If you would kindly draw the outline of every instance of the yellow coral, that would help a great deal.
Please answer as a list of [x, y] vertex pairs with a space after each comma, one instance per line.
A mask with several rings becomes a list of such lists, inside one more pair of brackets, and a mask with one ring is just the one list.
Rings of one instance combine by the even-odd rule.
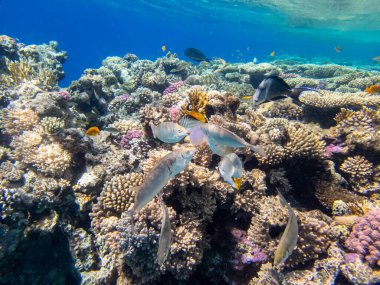
[[187, 92], [188, 97], [188, 101], [184, 102], [182, 106], [181, 107], [181, 113], [184, 114], [191, 114], [191, 112], [195, 112], [200, 114], [205, 117], [205, 110], [206, 106], [208, 103], [207, 93], [202, 86], [192, 86]]

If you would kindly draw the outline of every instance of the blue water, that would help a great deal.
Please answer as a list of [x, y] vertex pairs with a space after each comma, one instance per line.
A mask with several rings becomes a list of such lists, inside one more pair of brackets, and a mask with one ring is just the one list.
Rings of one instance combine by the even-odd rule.
[[[300, 0], [256, 0], [216, 0], [212, 1], [166, 0], [124, 0], [106, 1], [84, 0], [20, 1], [0, 0], [0, 34], [6, 34], [28, 44], [41, 44], [54, 40], [59, 42], [59, 48], [68, 52], [69, 57], [64, 66], [66, 77], [59, 85], [66, 86], [79, 77], [85, 68], [98, 68], [105, 57], [114, 55], [121, 56], [129, 52], [134, 53], [141, 58], [153, 60], [163, 55], [161, 46], [166, 45], [168, 50], [179, 54], [184, 59], [183, 51], [189, 47], [195, 47], [201, 50], [209, 57], [221, 57], [229, 61], [252, 61], [255, 56], [260, 62], [273, 60], [268, 54], [275, 50], [278, 57], [293, 55], [309, 58], [322, 57], [332, 61], [356, 64], [373, 64], [372, 58], [380, 55], [380, 9], [379, 0], [322, 0], [318, 1]], [[341, 46], [343, 50], [340, 54], [334, 50], [334, 46]]]

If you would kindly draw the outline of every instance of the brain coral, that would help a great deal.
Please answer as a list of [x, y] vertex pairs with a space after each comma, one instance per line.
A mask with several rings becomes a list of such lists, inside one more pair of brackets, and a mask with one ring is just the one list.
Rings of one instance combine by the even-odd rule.
[[345, 246], [352, 252], [354, 252], [360, 255], [362, 259], [369, 263], [372, 266], [380, 266], [380, 209], [376, 209], [370, 212], [369, 212], [362, 217], [360, 219], [354, 226], [350, 235], [346, 241]]

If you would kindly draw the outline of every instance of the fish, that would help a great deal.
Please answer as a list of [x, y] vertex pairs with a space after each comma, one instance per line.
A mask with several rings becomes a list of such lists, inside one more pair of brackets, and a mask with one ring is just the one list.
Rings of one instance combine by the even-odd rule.
[[103, 130], [113, 134], [118, 134], [121, 132], [116, 128], [112, 127], [108, 127], [104, 129]]
[[156, 124], [155, 126], [152, 120], [150, 124], [154, 138], [157, 138], [162, 141], [166, 143], [175, 143], [180, 141], [190, 133], [187, 130], [187, 129], [176, 123], [170, 122], [162, 122], [156, 126]]
[[276, 54], [275, 50], [274, 52], [273, 50], [270, 54], [271, 57], [274, 57]]
[[141, 209], [155, 197], [164, 187], [170, 179], [175, 177], [179, 173], [185, 169], [190, 162], [195, 152], [195, 148], [182, 148], [171, 152], [159, 160], [146, 176], [146, 177], [142, 184], [135, 189], [136, 192], [134, 204], [132, 208], [127, 214], [132, 218], [135, 213]]
[[365, 90], [364, 91], [369, 94], [373, 94], [380, 93], [380, 85], [378, 84], [376, 84], [365, 88]]
[[287, 224], [274, 255], [274, 268], [281, 264], [285, 263], [287, 259], [291, 254], [295, 248], [297, 244], [298, 236], [298, 223], [297, 218], [294, 212], [281, 193], [277, 190], [279, 197], [280, 202], [282, 206], [286, 206], [289, 214], [289, 218]]
[[85, 133], [86, 136], [96, 136], [100, 134], [100, 129], [98, 127], [94, 126], [92, 127], [91, 127], [88, 129], [87, 130]]
[[161, 229], [157, 254], [156, 262], [161, 266], [166, 260], [170, 250], [171, 240], [172, 239], [171, 230], [170, 218], [167, 206], [165, 204], [161, 198], [162, 217], [161, 222]]
[[235, 148], [227, 146], [222, 145], [218, 143], [214, 140], [210, 138], [206, 138], [208, 145], [213, 154], [215, 154], [223, 157], [224, 156], [234, 152]]
[[335, 46], [334, 48], [337, 53], [339, 53], [343, 51], [343, 48], [340, 46]]
[[202, 61], [210, 62], [210, 59], [209, 59], [199, 50], [195, 48], [189, 48], [184, 51], [185, 56], [186, 56], [191, 59], [195, 61], [201, 62]]
[[377, 56], [373, 58], [371, 59], [376, 62], [380, 62], [380, 56]]
[[234, 153], [230, 153], [226, 155], [225, 155], [219, 163], [218, 165], [218, 169], [220, 173], [224, 180], [225, 181], [238, 190], [240, 188], [242, 181], [243, 164], [240, 158]]
[[242, 96], [242, 98], [240, 99], [245, 100], [249, 100], [253, 98], [253, 96], [252, 95], [248, 95], [246, 96]]
[[190, 141], [195, 145], [200, 142], [203, 143], [206, 139], [210, 144], [210, 141], [219, 145], [234, 148], [242, 148], [249, 147], [253, 151], [257, 152], [260, 155], [266, 157], [266, 154], [261, 145], [253, 145], [248, 143], [244, 140], [232, 132], [220, 126], [214, 124], [206, 123], [202, 124], [194, 127], [190, 132]]
[[198, 112], [194, 111], [185, 110], [184, 112], [188, 115], [199, 121], [203, 123], [207, 122], [207, 121], [206, 117], [202, 114]]
[[282, 78], [277, 75], [270, 75], [264, 79], [259, 85], [255, 92], [253, 97], [253, 101], [254, 105], [259, 105], [264, 102], [279, 99], [285, 97], [289, 97], [297, 101], [299, 96], [303, 91], [314, 91], [320, 93], [317, 89], [310, 88], [306, 87], [298, 87], [292, 89]]
[[164, 53], [166, 50], [166, 45], [162, 45], [161, 48], [161, 49]]

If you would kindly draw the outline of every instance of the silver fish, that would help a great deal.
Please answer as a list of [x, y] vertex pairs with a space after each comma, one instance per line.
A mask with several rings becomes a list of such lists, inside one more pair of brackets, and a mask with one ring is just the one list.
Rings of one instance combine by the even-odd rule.
[[172, 235], [171, 237], [171, 230], [170, 217], [167, 208], [165, 204], [161, 199], [162, 217], [161, 230], [159, 240], [159, 244], [157, 253], [157, 257], [156, 261], [160, 266], [164, 263], [167, 258], [170, 248]]
[[231, 153], [224, 156], [218, 165], [218, 169], [220, 173], [224, 180], [232, 186], [237, 189], [239, 189], [242, 181], [243, 164], [239, 157], [234, 153]]
[[135, 202], [133, 208], [129, 211], [129, 215], [133, 216], [134, 213], [142, 208], [153, 199], [155, 195], [159, 193], [169, 180], [182, 171], [183, 171], [190, 162], [195, 152], [195, 148], [183, 148], [171, 152], [159, 160], [150, 172], [149, 172], [144, 181], [136, 190]]
[[217, 142], [210, 138], [208, 138], [207, 143], [208, 141], [208, 145], [211, 150], [213, 154], [216, 154], [223, 157], [231, 153], [235, 150], [235, 148], [222, 145], [217, 143]]
[[178, 142], [188, 135], [189, 133], [185, 128], [178, 124], [171, 122], [163, 122], [155, 126], [151, 120], [150, 125], [154, 138], [157, 138], [162, 141], [168, 143], [174, 143]]
[[285, 262], [291, 254], [295, 248], [297, 243], [298, 237], [298, 225], [297, 218], [294, 212], [281, 193], [278, 191], [280, 202], [282, 206], [287, 206], [289, 217], [285, 230], [281, 238], [278, 246], [275, 252], [274, 257], [274, 265], [275, 267]]
[[260, 145], [252, 145], [248, 143], [244, 140], [230, 131], [220, 126], [213, 124], [205, 123], [200, 125], [193, 128], [190, 133], [190, 139], [195, 145], [198, 141], [198, 139], [203, 142], [205, 137], [212, 142], [225, 146], [233, 148], [243, 148], [248, 147], [252, 150], [265, 157], [266, 157], [266, 153]]

